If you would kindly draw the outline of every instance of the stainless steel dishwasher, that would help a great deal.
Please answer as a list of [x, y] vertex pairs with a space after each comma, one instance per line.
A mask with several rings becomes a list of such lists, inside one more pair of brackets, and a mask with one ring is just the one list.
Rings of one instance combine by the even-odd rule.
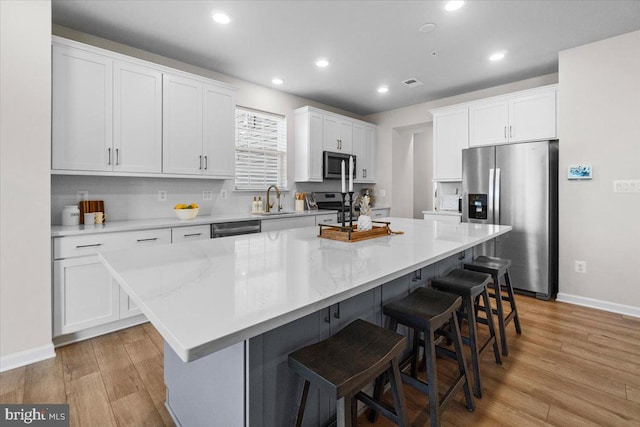
[[246, 221], [242, 221], [218, 223], [211, 224], [211, 238], [215, 238], [247, 234], [257, 233], [261, 232], [261, 220], [250, 220]]

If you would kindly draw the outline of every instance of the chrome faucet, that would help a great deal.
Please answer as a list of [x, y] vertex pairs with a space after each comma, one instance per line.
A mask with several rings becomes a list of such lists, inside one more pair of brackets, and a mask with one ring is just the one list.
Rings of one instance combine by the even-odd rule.
[[277, 207], [279, 213], [282, 209], [280, 198], [281, 194], [280, 191], [276, 185], [272, 185], [267, 189], [266, 194], [266, 207], [265, 211], [267, 212], [271, 212], [271, 208], [273, 207], [273, 203], [270, 203], [270, 192], [272, 188], [275, 189], [278, 202], [278, 206]]

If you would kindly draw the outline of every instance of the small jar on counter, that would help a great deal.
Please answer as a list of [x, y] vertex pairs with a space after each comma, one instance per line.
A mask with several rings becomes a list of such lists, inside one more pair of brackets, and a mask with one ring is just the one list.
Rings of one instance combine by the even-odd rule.
[[62, 213], [62, 226], [68, 226], [79, 225], [80, 221], [80, 209], [76, 206], [64, 206]]

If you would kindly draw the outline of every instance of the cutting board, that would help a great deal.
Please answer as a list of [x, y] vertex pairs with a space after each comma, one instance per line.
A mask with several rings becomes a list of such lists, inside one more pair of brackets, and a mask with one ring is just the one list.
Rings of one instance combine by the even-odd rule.
[[[104, 202], [101, 200], [88, 200], [79, 202], [80, 218], [80, 224], [84, 224], [84, 213], [99, 212], [104, 212]], [[105, 221], [106, 223], [106, 218]]]

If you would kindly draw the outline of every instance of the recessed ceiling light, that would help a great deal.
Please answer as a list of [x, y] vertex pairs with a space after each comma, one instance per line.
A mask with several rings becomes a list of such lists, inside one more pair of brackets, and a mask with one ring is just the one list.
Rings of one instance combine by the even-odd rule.
[[272, 79], [272, 83], [276, 85], [280, 85], [283, 84], [283, 80], [279, 78], [278, 79], [277, 77]]
[[380, 93], [384, 93], [388, 92], [389, 88], [386, 86], [382, 86], [377, 89], [377, 91]]
[[216, 23], [223, 24], [227, 24], [231, 21], [230, 17], [226, 14], [222, 12], [215, 12], [212, 14], [212, 18]]
[[452, 1], [448, 1], [445, 5], [445, 9], [448, 11], [454, 11], [459, 9], [463, 6], [465, 2], [461, 0], [450, 0]]
[[504, 58], [505, 57], [505, 53], [503, 52], [497, 52], [493, 54], [488, 58], [492, 61], [498, 61]]
[[329, 65], [329, 61], [327, 59], [323, 58], [320, 58], [315, 61], [315, 65], [321, 68], [327, 67]]
[[436, 24], [432, 23], [424, 23], [419, 29], [419, 31], [423, 33], [427, 33], [432, 31], [436, 28]]

